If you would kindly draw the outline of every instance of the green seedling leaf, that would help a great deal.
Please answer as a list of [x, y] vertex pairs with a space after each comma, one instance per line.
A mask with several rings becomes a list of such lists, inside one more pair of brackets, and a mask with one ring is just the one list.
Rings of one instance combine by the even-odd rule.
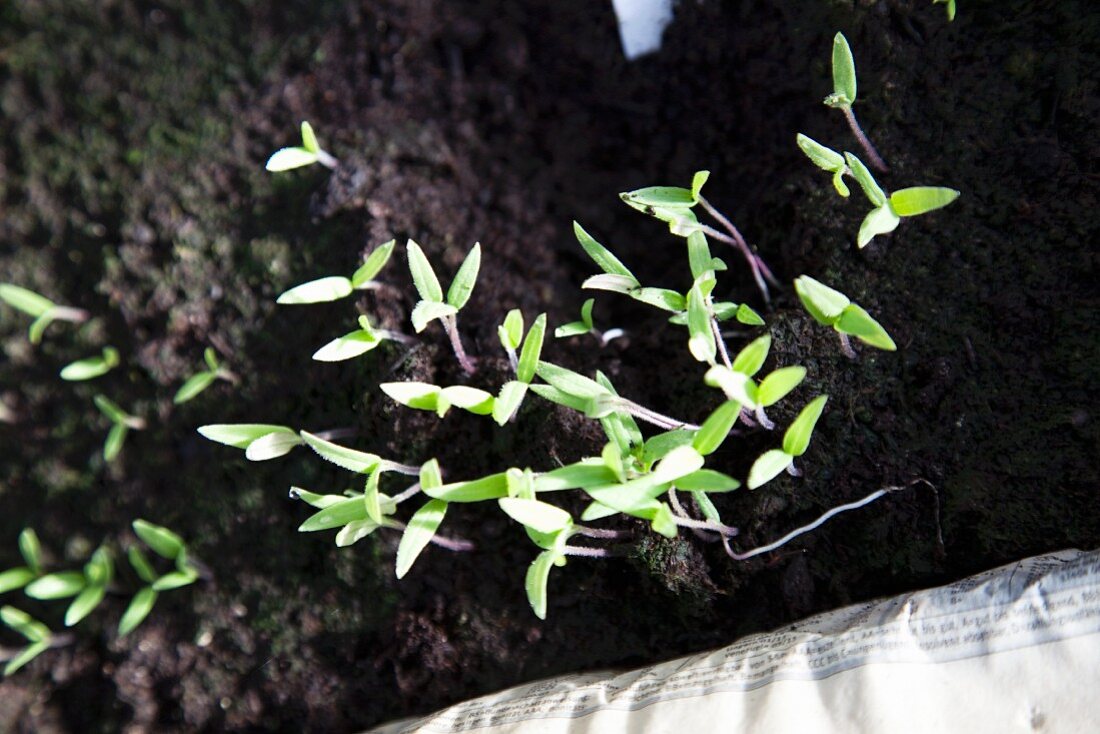
[[142, 519], [138, 519], [132, 522], [132, 527], [135, 533], [144, 542], [157, 554], [169, 560], [175, 560], [185, 549], [185, 545], [181, 537], [166, 528], [148, 522]]
[[97, 585], [102, 586], [108, 584], [111, 580], [113, 576], [113, 563], [109, 551], [105, 548], [100, 546], [85, 565], [84, 572], [85, 579], [89, 585]]
[[629, 192], [621, 193], [620, 198], [630, 206], [641, 211], [645, 211], [649, 208], [689, 208], [697, 204], [697, 195], [691, 190], [678, 187], [656, 186], [644, 188]]
[[783, 441], [783, 451], [793, 457], [803, 456], [808, 447], [815, 427], [824, 409], [828, 399], [828, 395], [821, 395], [806, 405], [785, 433]]
[[512, 417], [521, 404], [526, 394], [527, 384], [517, 381], [509, 381], [502, 386], [500, 394], [493, 403], [492, 416], [495, 422], [501, 426], [505, 425]]
[[380, 526], [370, 520], [352, 521], [338, 531], [335, 540], [337, 546], [342, 548], [350, 546], [368, 536], [380, 527]]
[[676, 481], [682, 477], [697, 471], [703, 467], [704, 458], [694, 447], [685, 445], [676, 448], [671, 451], [662, 459], [658, 463], [648, 476], [643, 478], [662, 484]]
[[78, 572], [60, 572], [39, 577], [28, 584], [24, 589], [25, 594], [33, 599], [48, 600], [66, 598], [74, 596], [84, 589], [86, 582], [84, 575]]
[[616, 483], [616, 475], [600, 460], [588, 460], [564, 466], [539, 475], [535, 479], [535, 493], [575, 489], [590, 486], [597, 486]]
[[217, 371], [220, 365], [215, 350], [208, 346], [204, 351], [204, 360], [207, 366], [210, 371]]
[[[437, 386], [421, 382], [408, 381], [404, 382], [383, 383], [379, 385], [380, 389], [393, 400], [408, 407], [421, 410], [437, 411], [441, 408], [439, 399], [442, 389]], [[449, 408], [449, 404], [444, 403], [443, 414]]]
[[854, 336], [870, 346], [887, 351], [896, 351], [897, 347], [894, 341], [882, 326], [861, 307], [852, 303], [842, 314], [834, 327], [837, 331]]
[[517, 468], [510, 468], [506, 471], [506, 475], [508, 490], [508, 497], [527, 499], [534, 499], [535, 495], [534, 480], [534, 473], [529, 469], [521, 471]]
[[151, 586], [142, 588], [135, 594], [120, 620], [118, 628], [119, 638], [126, 636], [144, 621], [156, 603], [158, 593]]
[[620, 293], [628, 295], [639, 288], [638, 283], [631, 277], [615, 274], [603, 273], [591, 276], [582, 283], [582, 288], [587, 289], [592, 289]]
[[408, 263], [415, 287], [423, 301], [438, 303], [443, 303], [443, 293], [439, 282], [428, 260], [419, 245], [414, 241], [409, 239], [406, 247]]
[[651, 519], [651, 527], [655, 532], [668, 538], [676, 538], [678, 530], [673, 513], [667, 504], [663, 503], [657, 503], [656, 509]]
[[546, 323], [546, 314], [544, 313], [538, 316], [528, 332], [524, 342], [522, 351], [519, 358], [517, 368], [517, 379], [521, 382], [529, 384], [534, 378], [540, 363], [540, 358], [545, 335]]
[[[610, 416], [619, 426], [621, 430], [616, 431], [623, 434], [621, 445], [624, 454], [630, 453], [634, 447], [642, 445], [644, 441], [640, 428], [634, 418], [627, 412], [621, 410]], [[619, 396], [609, 378], [602, 372], [598, 370], [595, 375], [597, 384], [604, 388], [610, 396]]]
[[933, 0], [933, 4], [945, 4], [948, 21], [951, 22], [955, 19], [956, 11], [956, 0]]
[[265, 166], [266, 170], [273, 172], [280, 172], [310, 165], [318, 161], [318, 155], [302, 147], [286, 147], [278, 150], [270, 156]]
[[547, 606], [547, 589], [549, 573], [559, 555], [558, 551], [546, 550], [539, 554], [528, 568], [525, 580], [525, 588], [528, 600], [536, 616], [542, 620], [546, 620]]
[[783, 398], [798, 386], [806, 376], [806, 368], [799, 366], [791, 366], [776, 370], [771, 373], [760, 382], [757, 392], [757, 399], [760, 406], [767, 407], [773, 405]]
[[799, 147], [816, 166], [833, 174], [833, 184], [838, 194], [846, 198], [850, 195], [850, 190], [843, 180], [848, 168], [844, 156], [838, 152], [824, 146], [809, 137], [799, 133], [796, 139]]
[[590, 333], [590, 327], [580, 321], [576, 321], [557, 327], [554, 332], [555, 338], [566, 338], [583, 335]]
[[897, 215], [903, 217], [917, 216], [949, 205], [959, 197], [960, 192], [953, 189], [941, 187], [912, 187], [893, 192], [890, 196], [890, 206]]
[[21, 589], [37, 577], [35, 571], [28, 567], [15, 567], [0, 573], [0, 595], [14, 590]]
[[41, 544], [35, 531], [31, 528], [24, 528], [19, 535], [18, 542], [19, 549], [22, 556], [27, 565], [37, 576], [41, 571]]
[[141, 580], [147, 583], [153, 583], [157, 577], [156, 573], [144, 552], [136, 545], [132, 545], [127, 550], [128, 559], [131, 565]]
[[6, 664], [3, 670], [3, 674], [5, 677], [13, 674], [44, 652], [49, 649], [51, 643], [47, 640], [42, 640], [31, 644], [21, 651]]
[[551, 385], [533, 384], [529, 386], [531, 391], [543, 398], [549, 401], [586, 414], [590, 406], [591, 399], [570, 394], [563, 391]]
[[348, 278], [341, 276], [328, 276], [293, 287], [281, 294], [277, 299], [277, 304], [290, 305], [311, 304], [338, 300], [346, 297], [353, 292], [352, 282]]
[[692, 180], [691, 191], [690, 191], [693, 203], [697, 203], [700, 198], [702, 188], [708, 180], [710, 175], [709, 171], [703, 170], [695, 173]]
[[519, 349], [523, 339], [524, 323], [522, 312], [518, 309], [513, 309], [508, 312], [502, 325], [498, 327], [498, 333], [502, 346], [511, 353]]
[[610, 469], [618, 483], [622, 483], [626, 481], [626, 473], [623, 461], [623, 453], [618, 443], [613, 440], [604, 446], [601, 455], [604, 464]]
[[868, 199], [874, 207], [883, 207], [888, 201], [886, 194], [876, 181], [870, 171], [862, 161], [850, 152], [845, 152], [845, 158], [853, 177], [857, 180]]
[[362, 355], [376, 348], [383, 341], [375, 333], [362, 330], [357, 330], [344, 335], [328, 343], [316, 351], [312, 356], [313, 361], [336, 362], [351, 359]]
[[297, 434], [284, 432], [275, 432], [262, 437], [248, 445], [244, 455], [250, 461], [265, 461], [285, 455], [297, 446], [302, 444], [302, 440]]
[[888, 204], [875, 209], [868, 213], [862, 223], [857, 236], [857, 246], [862, 249], [876, 236], [882, 234], [887, 234], [894, 231], [900, 223], [900, 219]]
[[300, 126], [303, 145], [301, 146], [307, 151], [315, 154], [320, 151], [320, 147], [318, 141], [311, 125], [306, 121], [302, 121]]
[[115, 403], [102, 395], [96, 395], [94, 398], [94, 403], [99, 410], [114, 423], [124, 423], [131, 419], [129, 415]]
[[720, 388], [728, 399], [751, 409], [758, 407], [758, 388], [753, 380], [743, 373], [734, 371], [722, 365], [715, 365], [710, 368], [703, 379], [708, 386]]
[[55, 303], [44, 297], [28, 289], [18, 286], [4, 283], [0, 285], [0, 299], [12, 307], [35, 318], [43, 317], [56, 307]]
[[794, 281], [795, 290], [808, 313], [817, 321], [823, 325], [830, 326], [834, 325], [851, 302], [845, 295], [823, 284], [807, 275], [802, 275]]
[[186, 571], [176, 571], [165, 574], [155, 581], [152, 585], [153, 590], [159, 592], [171, 590], [193, 584], [198, 578], [198, 574], [193, 570]]
[[198, 433], [209, 440], [239, 449], [247, 449], [250, 444], [258, 439], [273, 433], [279, 433], [297, 436], [295, 431], [285, 426], [266, 424], [212, 424], [202, 426], [197, 429]]
[[359, 268], [355, 271], [350, 280], [352, 288], [361, 289], [371, 282], [388, 262], [395, 248], [395, 240], [390, 240], [374, 249]]
[[316, 493], [297, 487], [292, 487], [289, 494], [292, 499], [299, 499], [316, 508], [323, 509], [347, 500], [348, 498], [344, 495], [324, 495]]
[[380, 526], [383, 522], [383, 513], [379, 487], [380, 476], [382, 472], [376, 471], [369, 475], [366, 480], [363, 498], [368, 520]]
[[503, 472], [469, 481], [453, 483], [434, 488], [421, 487], [425, 494], [435, 499], [440, 499], [449, 502], [476, 502], [506, 497], [508, 493], [507, 473]]
[[300, 434], [303, 440], [321, 457], [343, 468], [360, 473], [369, 473], [375, 471], [382, 459], [376, 455], [358, 451], [332, 443], [303, 430]]
[[397, 578], [403, 578], [408, 572], [419, 555], [432, 539], [446, 514], [448, 503], [438, 499], [433, 499], [424, 504], [411, 518], [402, 536], [397, 550], [396, 571]]
[[714, 270], [714, 260], [705, 234], [700, 231], [694, 231], [687, 235], [687, 243], [689, 266], [693, 277], [696, 281], [705, 277]]
[[677, 488], [685, 491], [700, 492], [726, 492], [734, 490], [742, 486], [739, 481], [723, 473], [707, 469], [702, 469], [682, 477], [674, 482]]
[[711, 324], [711, 318], [706, 299], [698, 281], [688, 293], [687, 302], [689, 338], [688, 344], [690, 353], [698, 361], [713, 364], [717, 351], [717, 347]]
[[411, 320], [415, 330], [418, 333], [422, 332], [432, 320], [443, 319], [457, 314], [458, 309], [451, 304], [422, 300], [416, 304], [411, 315]]
[[481, 257], [480, 243], [476, 243], [465, 259], [456, 274], [448, 290], [446, 301], [457, 310], [461, 310], [467, 303], [474, 288], [479, 272]]
[[663, 458], [673, 450], [682, 446], [694, 445], [694, 440], [697, 434], [695, 431], [680, 428], [654, 435], [644, 442], [642, 453], [642, 462], [647, 468], [657, 461]]
[[762, 367], [766, 360], [770, 350], [772, 340], [770, 335], [765, 334], [746, 345], [736, 356], [732, 365], [733, 370], [749, 377], [755, 376]]
[[578, 222], [574, 221], [574, 233], [582, 247], [589, 256], [605, 273], [624, 276], [630, 279], [636, 287], [640, 284], [633, 274], [608, 250], [588, 234]]
[[721, 517], [717, 509], [713, 503], [704, 492], [693, 492], [692, 496], [699, 509], [705, 518], [713, 522], [722, 523]]
[[105, 461], [109, 463], [115, 460], [120, 453], [129, 430], [125, 424], [120, 423], [116, 423], [109, 430], [107, 437], [104, 444], [102, 454]]
[[628, 295], [632, 298], [648, 305], [667, 311], [675, 313], [686, 310], [687, 301], [684, 295], [672, 290], [652, 287], [643, 287], [631, 290]]
[[744, 304], [738, 306], [735, 314], [737, 321], [743, 324], [753, 326], [763, 326], [765, 323], [756, 311]]
[[60, 378], [69, 381], [81, 381], [93, 379], [102, 376], [119, 364], [119, 354], [117, 350], [111, 347], [104, 347], [101, 356], [92, 357], [79, 360], [69, 364], [60, 371]]
[[0, 621], [7, 626], [31, 642], [38, 642], [48, 639], [52, 632], [48, 627], [20, 609], [10, 606], [4, 606], [0, 611]]
[[753, 490], [770, 481], [784, 471], [793, 463], [794, 457], [780, 449], [773, 449], [766, 452], [756, 459], [750, 470], [747, 482], [748, 489]]
[[353, 522], [369, 520], [366, 505], [362, 496], [356, 496], [351, 498], [347, 498], [323, 508], [306, 519], [298, 528], [298, 532], [313, 532], [332, 529], [346, 525]]
[[594, 329], [592, 314], [595, 300], [590, 298], [583, 303], [581, 309], [581, 321], [590, 329]]
[[178, 390], [173, 399], [173, 403], [178, 405], [187, 402], [195, 397], [210, 386], [217, 379], [217, 374], [213, 372], [201, 372], [190, 377]]
[[552, 386], [570, 395], [583, 398], [592, 398], [611, 394], [609, 390], [593, 380], [573, 371], [544, 361], [539, 361], [536, 371], [537, 375]]
[[540, 533], [549, 534], [558, 532], [571, 526], [573, 521], [568, 512], [552, 505], [538, 500], [515, 497], [505, 497], [498, 500], [498, 504], [504, 512], [519, 523]]
[[709, 415], [700, 428], [694, 435], [692, 445], [698, 453], [704, 456], [710, 455], [720, 447], [735, 424], [741, 409], [741, 405], [735, 401], [730, 400], [725, 402]]
[[106, 590], [105, 585], [92, 585], [83, 589], [76, 597], [67, 609], [64, 620], [65, 627], [70, 627], [80, 622], [98, 606], [104, 598]]
[[856, 101], [857, 84], [854, 60], [849, 44], [842, 33], [837, 33], [833, 40], [832, 61], [832, 70], [834, 89], [833, 95], [836, 106], [849, 106]]
[[[585, 522], [590, 522], [602, 519], [619, 514], [620, 511], [596, 501], [592, 501], [586, 508], [581, 515], [581, 520]], [[650, 500], [650, 504], [657, 504]]]
[[40, 343], [46, 329], [55, 319], [53, 311], [50, 311], [36, 318], [31, 324], [28, 331], [28, 336], [30, 343], [36, 345]]
[[443, 486], [441, 470], [437, 459], [432, 459], [422, 464], [419, 474], [420, 485], [422, 489], [433, 489]]

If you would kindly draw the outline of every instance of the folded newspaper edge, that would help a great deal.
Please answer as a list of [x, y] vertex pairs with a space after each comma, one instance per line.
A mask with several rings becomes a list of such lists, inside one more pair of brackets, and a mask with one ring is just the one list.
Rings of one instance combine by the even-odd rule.
[[1060, 732], [1092, 730], [1100, 718], [1100, 698], [1093, 690], [1100, 679], [1100, 551], [1069, 550], [1020, 561], [943, 587], [850, 606], [766, 633], [749, 636], [727, 647], [629, 672], [573, 675], [520, 686], [453, 706], [426, 717], [400, 721], [372, 730], [381, 734], [478, 732], [496, 734], [667, 731], [868, 732]]

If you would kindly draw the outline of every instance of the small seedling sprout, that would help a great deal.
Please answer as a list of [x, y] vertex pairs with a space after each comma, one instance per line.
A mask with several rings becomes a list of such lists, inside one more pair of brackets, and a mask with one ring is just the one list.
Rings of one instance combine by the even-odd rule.
[[271, 155], [265, 166], [268, 171], [277, 172], [289, 170], [318, 163], [330, 169], [336, 169], [339, 163], [335, 158], [321, 148], [312, 127], [307, 121], [303, 121], [300, 126], [302, 141], [302, 146], [282, 148]]
[[564, 338], [586, 334], [590, 334], [599, 340], [601, 347], [605, 346], [614, 339], [624, 336], [625, 332], [619, 328], [615, 328], [604, 331], [598, 329], [594, 326], [592, 315], [595, 299], [587, 299], [582, 306], [580, 321], [571, 322], [555, 328], [555, 338]]
[[784, 434], [782, 448], [769, 450], [755, 460], [750, 470], [746, 485], [749, 490], [756, 489], [785, 471], [797, 476], [798, 472], [794, 465], [794, 460], [806, 452], [816, 424], [824, 409], [828, 396], [822, 394], [806, 405]]
[[39, 344], [48, 325], [56, 320], [78, 323], [86, 321], [90, 316], [88, 312], [81, 309], [60, 305], [28, 289], [11, 284], [0, 283], [0, 299], [13, 308], [31, 316], [34, 320], [30, 326], [28, 334], [31, 344]]
[[266, 424], [213, 424], [201, 426], [197, 429], [198, 433], [209, 440], [243, 450], [250, 461], [265, 461], [285, 455], [303, 442], [297, 431], [286, 426]]
[[463, 347], [457, 324], [457, 315], [469, 300], [479, 274], [481, 253], [480, 244], [475, 244], [458, 270], [449, 288], [445, 299], [438, 279], [427, 258], [418, 244], [410, 239], [407, 244], [407, 257], [413, 281], [421, 299], [415, 306], [411, 316], [415, 331], [420, 334], [432, 320], [440, 320], [448, 336], [455, 354], [463, 370], [468, 374], [473, 374], [476, 368]]
[[207, 369], [200, 372], [188, 378], [176, 393], [173, 399], [174, 404], [181, 404], [192, 399], [208, 388], [215, 380], [221, 379], [235, 385], [239, 383], [239, 379], [234, 373], [220, 365], [215, 350], [208, 346], [204, 351], [204, 359]]
[[365, 290], [379, 288], [383, 285], [374, 279], [388, 262], [395, 247], [395, 241], [391, 240], [374, 249], [359, 268], [350, 277], [338, 276], [328, 276], [304, 283], [287, 290], [278, 297], [277, 303], [284, 305], [310, 304], [333, 301], [347, 297], [357, 290]]
[[852, 359], [856, 357], [848, 337], [853, 336], [872, 347], [887, 351], [897, 350], [896, 344], [883, 327], [861, 307], [851, 302], [849, 298], [842, 293], [823, 284], [809, 276], [803, 275], [794, 281], [795, 289], [805, 309], [817, 321], [823, 325], [832, 327], [840, 334], [841, 348], [845, 355]]
[[832, 71], [834, 91], [824, 99], [824, 104], [842, 111], [852, 132], [875, 169], [884, 172], [888, 170], [888, 166], [874, 147], [861, 128], [854, 114], [852, 107], [856, 100], [857, 84], [854, 60], [849, 44], [843, 34], [839, 32], [834, 36], [832, 54]]
[[103, 457], [105, 461], [110, 462], [116, 459], [122, 448], [129, 430], [142, 430], [146, 428], [146, 421], [142, 418], [130, 415], [115, 403], [103, 395], [99, 394], [93, 397], [95, 405], [112, 423], [103, 447]]
[[82, 381], [94, 379], [105, 374], [118, 365], [120, 360], [118, 351], [112, 347], [108, 346], [103, 348], [101, 355], [82, 359], [69, 364], [60, 371], [60, 377], [67, 381]]

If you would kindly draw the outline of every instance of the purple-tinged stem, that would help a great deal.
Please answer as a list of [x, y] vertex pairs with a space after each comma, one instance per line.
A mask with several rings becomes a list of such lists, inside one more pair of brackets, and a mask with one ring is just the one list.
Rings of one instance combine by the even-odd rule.
[[476, 368], [472, 361], [465, 351], [458, 330], [456, 316], [452, 315], [443, 318], [442, 321], [444, 328], [448, 335], [454, 352], [463, 370], [469, 375], [475, 374]]
[[880, 172], [886, 172], [890, 170], [888, 166], [864, 133], [857, 121], [851, 106], [844, 106], [842, 108], [849, 126], [863, 150], [867, 156], [873, 168]]

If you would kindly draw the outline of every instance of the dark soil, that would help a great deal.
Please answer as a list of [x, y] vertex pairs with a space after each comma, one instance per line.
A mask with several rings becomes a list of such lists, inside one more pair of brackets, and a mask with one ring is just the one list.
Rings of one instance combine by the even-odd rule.
[[[0, 7], [0, 277], [94, 312], [81, 329], [55, 325], [37, 350], [25, 342], [26, 318], [0, 308], [0, 396], [18, 420], [0, 427], [0, 569], [16, 564], [19, 529], [35, 526], [58, 565], [78, 565], [98, 542], [126, 543], [130, 519], [141, 516], [181, 532], [212, 571], [213, 581], [164, 595], [145, 625], [121, 641], [113, 631], [126, 600], [121, 594], [76, 629], [75, 639], [0, 684], [0, 731], [350, 731], [539, 677], [576, 670], [637, 665], [728, 643], [736, 637], [857, 600], [934, 585], [1034, 553], [1100, 545], [1096, 238], [1100, 221], [1100, 12], [1092, 1], [961, 2], [956, 23], [926, 0], [683, 2], [659, 56], [623, 62], [609, 3], [581, 0], [457, 3], [423, 0], [352, 3], [173, 2], [40, 0]], [[707, 190], [786, 283], [804, 272], [841, 288], [884, 322], [901, 349], [848, 361], [784, 288], [768, 318], [779, 364], [804, 363], [811, 377], [774, 417], [782, 425], [816, 392], [832, 396], [800, 477], [721, 498], [722, 517], [744, 529], [746, 548], [887, 484], [931, 482], [840, 518], [783, 551], [740, 565], [695, 538], [646, 542], [629, 558], [572, 562], [552, 575], [549, 620], [540, 624], [525, 601], [522, 576], [535, 548], [496, 512], [459, 507], [444, 527], [479, 542], [473, 554], [428, 550], [405, 580], [393, 579], [394, 534], [335, 549], [330, 534], [297, 535], [307, 508], [286, 498], [289, 485], [338, 492], [350, 477], [300, 452], [259, 465], [194, 433], [202, 423], [267, 421], [311, 429], [354, 427], [356, 446], [412, 463], [436, 456], [456, 480], [519, 465], [543, 470], [600, 448], [598, 426], [532, 399], [508, 429], [463, 413], [436, 418], [393, 407], [375, 388], [384, 379], [464, 382], [437, 328], [411, 354], [392, 347], [339, 366], [311, 362], [311, 352], [352, 325], [349, 304], [276, 310], [273, 297], [291, 284], [352, 268], [361, 254], [387, 239], [414, 237], [449, 276], [475, 240], [485, 247], [482, 275], [461, 327], [481, 367], [472, 384], [493, 388], [507, 377], [494, 329], [508, 308], [549, 312], [551, 325], [573, 319], [585, 296], [578, 284], [594, 271], [570, 234], [576, 218], [648, 281], [683, 289], [687, 275], [682, 246], [658, 224], [620, 205], [616, 192], [659, 183], [686, 183], [700, 167], [714, 172]], [[793, 144], [799, 130], [838, 148], [855, 146], [840, 116], [819, 103], [829, 90], [829, 39], [839, 29], [851, 40], [860, 73], [860, 120], [892, 165], [884, 186], [949, 185], [964, 193], [950, 209], [909, 221], [862, 252], [852, 242], [866, 202], [839, 199]], [[716, 402], [676, 330], [639, 304], [601, 296], [596, 321], [632, 334], [602, 351], [583, 339], [551, 343], [551, 358], [586, 371], [604, 369], [621, 393], [683, 419], [700, 420]], [[270, 176], [261, 167], [274, 146], [293, 143], [297, 121], [309, 118], [343, 167]], [[108, 467], [98, 455], [107, 426], [90, 402], [99, 391], [151, 421]], [[244, 381], [236, 388], [222, 383], [178, 409], [170, 397], [212, 343]], [[356, 305], [388, 328], [406, 328], [412, 289], [396, 257], [383, 276], [407, 296], [363, 296]], [[124, 367], [93, 383], [60, 384], [57, 369], [110, 343], [123, 351]], [[776, 436], [753, 433], [723, 449], [715, 466], [740, 476]], [[731, 253], [722, 295], [763, 308], [740, 261]], [[60, 628], [60, 605], [4, 597]]]

